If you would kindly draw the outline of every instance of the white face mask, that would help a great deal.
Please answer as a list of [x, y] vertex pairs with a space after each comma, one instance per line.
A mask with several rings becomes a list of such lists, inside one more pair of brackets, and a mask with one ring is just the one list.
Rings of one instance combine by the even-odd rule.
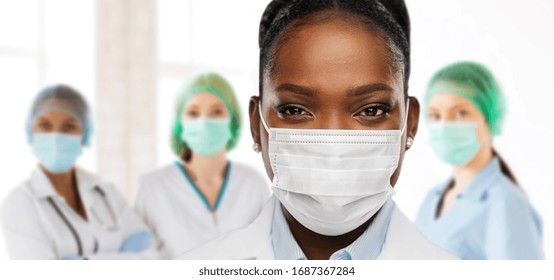
[[272, 186], [275, 195], [293, 217], [305, 227], [319, 234], [330, 236], [342, 235], [355, 229], [371, 218], [395, 192], [390, 183], [390, 179], [397, 167], [400, 157], [401, 138], [406, 128], [409, 102], [402, 130], [330, 130], [269, 128], [261, 112], [261, 104], [259, 108], [261, 121], [269, 136], [269, 158], [274, 175]]

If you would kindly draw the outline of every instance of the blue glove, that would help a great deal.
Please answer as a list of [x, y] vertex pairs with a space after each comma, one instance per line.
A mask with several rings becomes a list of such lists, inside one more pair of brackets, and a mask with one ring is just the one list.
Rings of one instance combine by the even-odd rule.
[[137, 253], [141, 252], [150, 247], [153, 237], [152, 233], [148, 231], [137, 231], [126, 238], [123, 242], [119, 249], [119, 253]]
[[64, 260], [84, 260], [84, 257], [83, 256], [79, 256], [75, 255], [77, 256], [72, 256], [64, 258]]

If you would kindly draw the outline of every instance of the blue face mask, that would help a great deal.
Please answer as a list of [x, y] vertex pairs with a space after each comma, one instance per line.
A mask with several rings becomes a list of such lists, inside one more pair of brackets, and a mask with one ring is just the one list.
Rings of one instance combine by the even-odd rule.
[[448, 164], [455, 166], [462, 166], [466, 164], [475, 157], [481, 146], [477, 138], [477, 126], [475, 123], [465, 122], [444, 122], [442, 123], [430, 124], [430, 143], [433, 149], [439, 158]]
[[190, 149], [201, 156], [208, 157], [213, 156], [224, 149], [231, 138], [230, 123], [230, 119], [221, 119], [199, 118], [201, 119], [187, 121], [183, 120], [183, 125], [184, 129], [182, 135], [182, 140], [185, 141]]
[[82, 154], [82, 143], [83, 139], [82, 135], [73, 135], [58, 133], [36, 133], [32, 136], [33, 138], [31, 144], [33, 153], [38, 159], [44, 168], [46, 168], [49, 172], [57, 174], [64, 173], [70, 170], [74, 165], [77, 159]]

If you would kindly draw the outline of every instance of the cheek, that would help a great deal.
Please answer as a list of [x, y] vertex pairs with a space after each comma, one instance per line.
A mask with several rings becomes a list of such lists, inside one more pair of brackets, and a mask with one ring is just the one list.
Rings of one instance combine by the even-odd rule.
[[32, 128], [31, 132], [34, 133], [40, 132], [44, 132], [47, 131], [43, 128], [35, 126], [35, 127]]
[[477, 124], [477, 136], [478, 140], [482, 143], [487, 143], [491, 141], [491, 136], [490, 129], [488, 125], [485, 121], [479, 121]]
[[74, 130], [67, 132], [63, 132], [65, 133], [73, 135], [78, 135], [83, 136], [84, 134], [82, 130], [80, 129], [76, 129], [78, 130]]
[[222, 109], [221, 116], [223, 118], [230, 118], [230, 114], [229, 113], [226, 109]]

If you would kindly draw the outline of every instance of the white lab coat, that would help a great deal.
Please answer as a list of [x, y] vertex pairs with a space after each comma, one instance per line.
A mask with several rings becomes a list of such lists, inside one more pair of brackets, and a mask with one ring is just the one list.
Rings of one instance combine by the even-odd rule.
[[232, 162], [218, 208], [213, 212], [208, 207], [197, 190], [175, 162], [141, 177], [138, 183], [135, 205], [137, 211], [153, 231], [159, 244], [159, 250], [163, 259], [172, 259], [189, 250], [232, 230], [244, 227], [253, 221], [261, 211], [270, 197], [270, 192], [268, 180], [253, 169], [239, 163]]
[[111, 184], [92, 174], [77, 168], [76, 173], [77, 186], [86, 212], [87, 220], [85, 220], [68, 205], [62, 197], [58, 195], [47, 177], [39, 167], [32, 174], [30, 179], [24, 182], [11, 192], [2, 205], [1, 214], [3, 232], [10, 259], [61, 259], [78, 256], [80, 243], [82, 255], [88, 259], [152, 259], [159, 258], [159, 254], [155, 249], [155, 242], [149, 249], [137, 254], [117, 252], [126, 237], [137, 231], [149, 230], [139, 217], [126, 203], [124, 199], [116, 189]]
[[[221, 260], [242, 259], [251, 260], [255, 259], [268, 260], [274, 259], [274, 255], [272, 246], [271, 229], [274, 205], [276, 199], [272, 198], [255, 221], [245, 228], [234, 231], [220, 237], [202, 246], [196, 248], [179, 257], [178, 259], [200, 260], [209, 259]], [[441, 259], [457, 259], [434, 245], [429, 241], [420, 233], [412, 222], [403, 214], [399, 208], [395, 206], [388, 229], [381, 253], [377, 259], [405, 260], [426, 259], [434, 260]]]

